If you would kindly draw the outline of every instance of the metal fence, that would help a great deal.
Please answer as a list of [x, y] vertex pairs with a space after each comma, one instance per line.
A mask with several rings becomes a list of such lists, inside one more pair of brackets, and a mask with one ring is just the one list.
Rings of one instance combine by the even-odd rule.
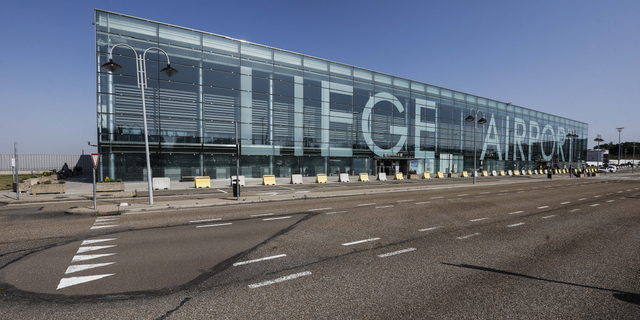
[[[76, 166], [82, 167], [84, 171], [90, 171], [93, 167], [92, 161], [89, 154], [81, 155], [62, 155], [40, 154], [18, 154], [17, 168], [21, 172], [38, 172], [54, 170], [60, 170], [66, 162], [71, 170]], [[9, 174], [12, 172], [11, 159], [14, 158], [14, 154], [0, 154], [0, 173]]]

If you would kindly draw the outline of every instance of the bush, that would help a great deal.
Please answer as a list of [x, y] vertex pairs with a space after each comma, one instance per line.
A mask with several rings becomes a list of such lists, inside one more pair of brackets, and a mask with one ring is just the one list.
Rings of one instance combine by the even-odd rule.
[[111, 182], [110, 178], [107, 176], [104, 181], [105, 182]]
[[410, 169], [409, 174], [417, 174], [417, 171], [415, 170], [411, 170]]
[[123, 180], [119, 178], [115, 180], [117, 181], [115, 182], [122, 182]]
[[65, 184], [67, 182], [63, 181], [60, 181], [57, 183], [61, 184]]
[[52, 184], [52, 181], [50, 180], [46, 180], [48, 181], [44, 181], [43, 184]]
[[43, 175], [43, 176], [47, 176], [50, 174], [48, 172], [44, 172]]
[[30, 177], [32, 178], [36, 178], [39, 177], [35, 174], [34, 174]]

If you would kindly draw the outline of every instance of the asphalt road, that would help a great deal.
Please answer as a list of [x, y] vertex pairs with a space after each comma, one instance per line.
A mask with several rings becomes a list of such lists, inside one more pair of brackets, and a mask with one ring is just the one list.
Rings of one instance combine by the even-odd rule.
[[[64, 215], [64, 204], [0, 208], [0, 318], [100, 319], [341, 318], [476, 318], [491, 319], [514, 318], [590, 318], [637, 319], [640, 312], [640, 179], [636, 177], [609, 176], [592, 179], [536, 180], [522, 183], [348, 197], [248, 204], [201, 209], [151, 212], [102, 218]], [[74, 257], [106, 254], [89, 260]], [[86, 270], [82, 265], [98, 265]]]

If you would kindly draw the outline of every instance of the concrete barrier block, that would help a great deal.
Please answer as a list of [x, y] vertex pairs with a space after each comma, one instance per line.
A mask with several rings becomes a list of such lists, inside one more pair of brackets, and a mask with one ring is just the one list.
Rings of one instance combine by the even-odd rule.
[[461, 177], [465, 178], [469, 177], [468, 174], [468, 172], [466, 171], [462, 171]]
[[265, 185], [276, 185], [275, 175], [263, 175], [263, 179], [262, 184]]
[[316, 177], [316, 183], [327, 183], [327, 175], [325, 174], [317, 174]]
[[481, 176], [486, 177], [488, 176], [488, 172], [485, 170], [483, 170], [481, 174]]
[[394, 180], [404, 180], [403, 175], [402, 173], [395, 173], [394, 178]]
[[491, 174], [489, 175], [494, 176], [498, 176], [497, 172], [495, 170], [491, 171]]
[[301, 174], [293, 174], [295, 175], [291, 175], [291, 179], [290, 184], [303, 184], [303, 178]]
[[382, 181], [387, 181], [387, 178], [386, 173], [381, 173], [383, 172], [379, 173], [378, 172], [377, 180]]
[[210, 188], [210, 177], [208, 176], [196, 176], [194, 179], [195, 184], [195, 188]]
[[442, 171], [438, 171], [436, 175], [436, 178], [444, 178], [444, 175]]
[[431, 172], [423, 172], [422, 177], [422, 179], [429, 179], [431, 178], [430, 173]]
[[369, 178], [368, 173], [361, 173], [360, 172], [358, 181], [367, 182], [369, 181]]
[[347, 173], [341, 173], [339, 174], [339, 178], [338, 182], [350, 182], [349, 174]]
[[155, 177], [153, 178], [152, 179], [152, 186], [154, 190], [170, 190], [170, 178], [166, 177]]
[[520, 170], [514, 170], [513, 173], [514, 176], [516, 176], [520, 175]]
[[505, 171], [504, 170], [500, 170], [499, 172], [499, 176], [505, 176]]

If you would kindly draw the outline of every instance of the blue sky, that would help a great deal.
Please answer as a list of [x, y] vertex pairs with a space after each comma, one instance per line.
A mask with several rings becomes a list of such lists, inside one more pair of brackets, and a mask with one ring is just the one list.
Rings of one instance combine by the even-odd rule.
[[357, 66], [485, 97], [589, 123], [589, 147], [598, 133], [606, 141], [618, 142], [617, 127], [627, 127], [622, 133], [622, 141], [640, 141], [640, 127], [636, 125], [640, 114], [640, 1], [299, 1], [84, 1], [6, 1], [0, 21], [0, 107], [2, 121], [0, 127], [0, 153], [13, 153], [13, 142], [18, 141], [19, 153], [74, 154], [95, 152], [86, 142], [96, 143], [96, 105], [94, 8], [102, 9], [218, 34]]

